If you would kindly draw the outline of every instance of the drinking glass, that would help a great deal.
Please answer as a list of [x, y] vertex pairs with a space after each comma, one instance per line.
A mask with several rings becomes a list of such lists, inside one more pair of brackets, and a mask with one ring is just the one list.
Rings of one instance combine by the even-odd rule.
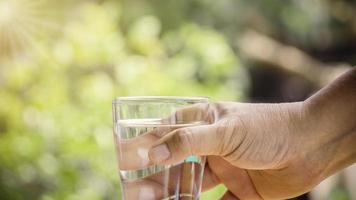
[[199, 200], [205, 162], [205, 157], [192, 155], [181, 161], [170, 165], [155, 165], [148, 159], [148, 150], [157, 140], [176, 129], [192, 126], [204, 125], [208, 123], [204, 118], [204, 114], [202, 109], [194, 109], [209, 102], [208, 99], [203, 97], [164, 97], [147, 96], [143, 97], [118, 97], [113, 100], [113, 112], [114, 134], [120, 176], [122, 196], [124, 200]]

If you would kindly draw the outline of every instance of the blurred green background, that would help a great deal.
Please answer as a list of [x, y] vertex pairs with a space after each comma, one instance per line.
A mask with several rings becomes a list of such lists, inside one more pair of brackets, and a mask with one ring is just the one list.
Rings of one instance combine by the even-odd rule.
[[[342, 71], [350, 64], [356, 64], [356, 1], [308, 0], [265, 1], [249, 0], [192, 0], [188, 1], [166, 0], [78, 0], [74, 1], [36, 0], [0, 0], [0, 200], [38, 199], [42, 200], [67, 199], [73, 200], [120, 199], [119, 181], [112, 134], [111, 101], [114, 96], [144, 95], [208, 96], [215, 100], [224, 100], [262, 102], [274, 102], [302, 100]], [[329, 194], [327, 199], [351, 199], [342, 184]], [[217, 200], [225, 189], [221, 186], [203, 195], [203, 200]]]

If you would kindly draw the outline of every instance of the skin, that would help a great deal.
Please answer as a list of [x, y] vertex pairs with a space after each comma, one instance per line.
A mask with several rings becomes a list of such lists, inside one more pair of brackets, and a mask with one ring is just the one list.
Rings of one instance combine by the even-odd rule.
[[253, 104], [230, 102], [224, 102], [209, 104], [202, 104], [180, 110], [175, 114], [183, 119], [193, 120], [191, 119], [210, 121], [210, 125], [190, 127], [173, 130], [159, 139], [150, 149], [148, 153], [151, 162], [157, 164], [173, 164], [191, 155], [198, 155], [207, 156], [207, 163], [203, 185], [203, 191], [222, 183], [229, 189], [222, 199], [285, 199], [294, 197], [309, 191], [316, 185], [329, 176], [342, 169], [356, 162], [356, 69], [351, 69], [333, 82], [303, 102], [275, 104]]

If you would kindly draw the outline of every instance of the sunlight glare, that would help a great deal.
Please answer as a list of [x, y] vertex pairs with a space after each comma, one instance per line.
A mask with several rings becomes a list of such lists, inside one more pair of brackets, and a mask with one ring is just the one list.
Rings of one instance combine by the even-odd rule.
[[58, 31], [60, 27], [55, 17], [60, 11], [56, 5], [55, 1], [33, 0], [0, 0], [0, 62], [2, 58], [12, 58], [17, 55], [23, 55], [23, 53], [30, 52], [38, 47], [40, 41], [49, 38], [50, 34]]
[[6, 25], [10, 23], [11, 23], [11, 21], [15, 16], [16, 6], [14, 2], [6, 1], [2, 1], [4, 2], [0, 2], [0, 26]]

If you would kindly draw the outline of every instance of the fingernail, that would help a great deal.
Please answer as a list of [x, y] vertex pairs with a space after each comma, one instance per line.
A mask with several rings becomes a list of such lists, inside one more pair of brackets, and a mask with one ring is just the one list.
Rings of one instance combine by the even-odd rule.
[[149, 156], [152, 161], [157, 163], [162, 162], [170, 157], [170, 152], [166, 144], [160, 144], [160, 145], [153, 147], [149, 152]]

